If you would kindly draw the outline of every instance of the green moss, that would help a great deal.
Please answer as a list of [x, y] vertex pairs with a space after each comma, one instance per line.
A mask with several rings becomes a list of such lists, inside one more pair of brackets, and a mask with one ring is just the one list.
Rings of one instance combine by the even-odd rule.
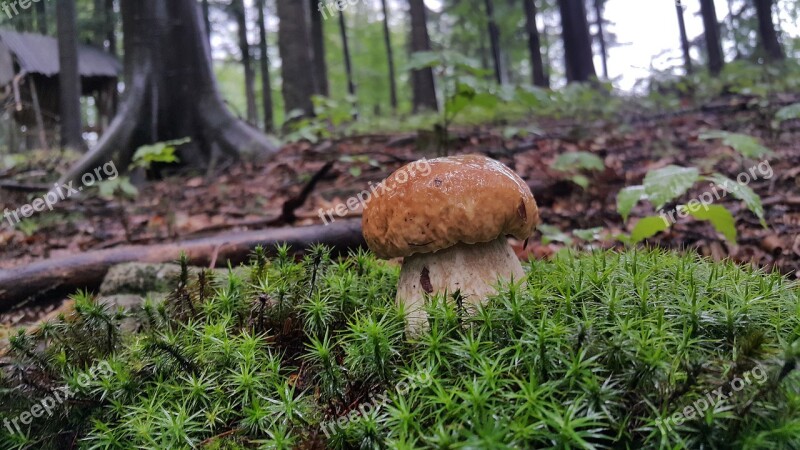
[[[297, 262], [284, 247], [271, 260], [259, 249], [248, 276], [232, 274], [214, 281], [209, 274], [179, 287], [165, 305], [148, 304], [134, 314], [142, 323], [138, 332], [124, 335], [115, 328], [126, 314], [109, 311], [84, 294], [76, 297], [76, 315], [44, 328], [37, 336], [12, 338], [14, 365], [3, 375], [0, 418], [15, 418], [54, 388], [68, 382], [77, 390], [74, 398], [54, 408], [54, 416], [35, 418], [20, 437], [0, 428], [1, 448], [59, 448], [74, 441], [82, 448], [420, 448], [568, 448], [793, 448], [800, 445], [800, 377], [794, 369], [800, 346], [800, 305], [796, 287], [779, 276], [660, 251], [589, 254], [530, 264], [527, 287], [506, 286], [501, 295], [475, 311], [462, 311], [459, 301], [436, 299], [430, 304], [430, 331], [412, 340], [404, 334], [403, 312], [393, 305], [398, 270], [361, 252], [340, 260], [319, 247]], [[107, 360], [112, 371], [90, 370]], [[79, 374], [88, 373], [89, 382], [81, 386]]]

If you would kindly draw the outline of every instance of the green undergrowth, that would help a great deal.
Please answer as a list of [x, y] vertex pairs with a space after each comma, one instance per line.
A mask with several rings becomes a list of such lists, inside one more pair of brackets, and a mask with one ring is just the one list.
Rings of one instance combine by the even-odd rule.
[[[362, 252], [338, 259], [318, 247], [297, 261], [284, 246], [271, 259], [258, 249], [247, 276], [238, 271], [215, 281], [207, 272], [191, 277], [185, 271], [168, 301], [130, 313], [110, 311], [85, 293], [75, 296], [75, 312], [41, 328], [36, 334], [11, 338], [11, 363], [3, 367], [0, 418], [13, 420], [63, 385], [71, 386], [74, 395], [14, 434], [0, 426], [0, 448], [215, 448], [477, 448], [798, 448], [800, 444], [800, 377], [794, 369], [800, 348], [800, 311], [796, 287], [780, 276], [662, 251], [601, 252], [530, 263], [527, 286], [507, 286], [485, 306], [466, 312], [462, 298], [434, 299], [429, 306], [430, 329], [418, 336], [406, 336], [402, 310], [393, 304], [398, 269]], [[120, 332], [121, 323], [137, 322], [136, 332]]]

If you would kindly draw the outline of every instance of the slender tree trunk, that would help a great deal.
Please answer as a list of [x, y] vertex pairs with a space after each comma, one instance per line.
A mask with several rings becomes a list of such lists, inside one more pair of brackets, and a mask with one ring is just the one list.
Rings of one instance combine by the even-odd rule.
[[219, 155], [220, 151], [232, 158], [244, 153], [270, 155], [277, 150], [262, 133], [234, 116], [227, 108], [219, 92], [212, 68], [212, 63], [200, 6], [196, 0], [121, 0], [127, 90], [119, 112], [96, 147], [89, 152], [62, 177], [62, 182], [74, 181], [88, 171], [113, 160], [119, 169], [127, 167], [136, 148], [157, 142], [188, 137], [193, 140], [179, 149], [180, 162], [186, 165], [205, 166]]
[[784, 59], [785, 55], [782, 47], [779, 41], [773, 20], [772, 8], [774, 0], [754, 0], [756, 8], [759, 32], [759, 44], [763, 50], [768, 60], [773, 61], [779, 61]]
[[84, 149], [84, 142], [82, 136], [81, 109], [80, 99], [81, 93], [81, 82], [78, 64], [78, 33], [76, 19], [75, 0], [57, 0], [58, 40], [60, 72], [59, 71], [61, 146], [76, 149]]
[[204, 27], [204, 33], [209, 43], [210, 43], [211, 32], [210, 17], [210, 9], [209, 0], [202, 0], [202, 11]]
[[[432, 68], [426, 68], [412, 71], [412, 84], [413, 108], [414, 112], [419, 112], [425, 110], [438, 111], [438, 105]], [[427, 27], [426, 8], [424, 0], [409, 0], [411, 21], [411, 30], [410, 49], [412, 53], [431, 51], [431, 45]]]
[[43, 35], [48, 35], [48, 28], [46, 8], [46, 1], [40, 1], [35, 4], [36, 20], [39, 33]]
[[601, 56], [603, 72], [603, 76], [606, 80], [609, 78], [608, 65], [608, 57], [607, 48], [604, 31], [603, 16], [604, 0], [594, 0], [594, 6], [596, 18], [596, 24], [598, 31], [598, 36], [601, 49]]
[[393, 52], [389, 24], [389, 12], [386, 0], [381, 0], [383, 12], [383, 24], [384, 38], [388, 61], [388, 67], [390, 87], [390, 100], [393, 111], [396, 111], [398, 103]]
[[529, 57], [532, 69], [532, 80], [534, 85], [547, 88], [549, 85], [545, 72], [541, 49], [541, 41], [536, 20], [537, 20], [537, 10], [534, 0], [524, 0], [524, 5], [526, 17], [526, 28], [528, 36], [528, 43]]
[[246, 103], [247, 107], [247, 119], [250, 124], [254, 125], [258, 123], [258, 111], [256, 102], [255, 87], [255, 74], [253, 69], [252, 58], [250, 51], [250, 46], [248, 40], [246, 7], [245, 9], [244, 0], [233, 0], [230, 6], [237, 22], [238, 39], [244, 73]]
[[343, 48], [343, 55], [348, 88], [348, 93], [355, 98], [356, 95], [356, 90], [353, 75], [352, 65], [348, 39], [346, 21], [343, 10], [339, 15], [339, 24], [340, 32]]
[[685, 70], [687, 75], [692, 74], [693, 72], [693, 67], [690, 50], [691, 49], [687, 33], [684, 15], [684, 8], [682, 5], [680, 0], [676, 0], [676, 9], [678, 20], [681, 44]]
[[497, 26], [494, 15], [494, 6], [492, 0], [484, 0], [486, 10], [488, 27], [488, 32], [491, 46], [495, 79], [498, 84], [503, 84], [501, 59], [501, 55], [499, 33], [499, 29]]
[[317, 84], [317, 93], [323, 96], [329, 96], [329, 88], [326, 59], [324, 30], [322, 14], [316, 10], [320, 0], [309, 0], [310, 4], [310, 15], [311, 19], [310, 26], [310, 33], [313, 49], [312, 47], [315, 76], [315, 80]]
[[104, 10], [105, 16], [105, 22], [106, 40], [108, 43], [108, 52], [113, 55], [117, 56], [116, 22], [116, 18], [114, 8], [114, 0], [105, 0]]
[[297, 0], [277, 0], [278, 14], [280, 20], [279, 31], [279, 47], [281, 59], [282, 87], [286, 114], [296, 110], [302, 111], [304, 115], [310, 116], [314, 114], [312, 98], [316, 92], [313, 69], [313, 58], [311, 50], [310, 27], [310, 17], [308, 9], [308, 2]]
[[720, 73], [725, 64], [721, 42], [719, 24], [715, 8], [714, 0], [700, 0], [701, 4], [701, 12], [703, 20], [708, 59], [708, 67], [711, 74], [715, 76]]
[[562, 37], [564, 41], [566, 71], [568, 82], [584, 82], [589, 81], [596, 76], [593, 60], [592, 48], [584, 0], [559, 0], [562, 25]]
[[270, 132], [274, 130], [274, 109], [272, 97], [271, 79], [270, 72], [270, 63], [268, 49], [268, 39], [266, 28], [266, 23], [265, 0], [257, 0], [259, 37], [260, 62], [260, 66], [262, 82], [262, 100], [264, 111], [264, 127], [265, 131]]

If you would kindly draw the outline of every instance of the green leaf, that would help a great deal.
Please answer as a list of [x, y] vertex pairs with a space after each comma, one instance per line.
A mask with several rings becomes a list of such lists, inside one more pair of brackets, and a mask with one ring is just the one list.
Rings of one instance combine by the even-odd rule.
[[794, 119], [800, 119], [800, 102], [792, 105], [787, 106], [779, 110], [776, 114], [775, 119], [781, 122]]
[[602, 159], [592, 153], [586, 152], [570, 152], [559, 155], [557, 159], [550, 165], [552, 169], [566, 172], [576, 170], [604, 170], [605, 166]]
[[599, 240], [600, 236], [600, 232], [604, 231], [602, 227], [598, 227], [594, 228], [581, 230], [573, 230], [573, 235], [585, 241], [594, 241]]
[[587, 177], [583, 175], [578, 174], [571, 177], [570, 176], [570, 180], [584, 189], [584, 190], [588, 188], [590, 182], [588, 178]]
[[362, 169], [360, 167], [354, 166], [349, 169], [349, 173], [355, 178], [356, 178], [360, 177], [362, 173]]
[[751, 136], [716, 130], [700, 134], [699, 138], [705, 140], [721, 139], [723, 144], [732, 148], [746, 158], [761, 158], [769, 155], [773, 153], [770, 149], [762, 145], [758, 140]]
[[670, 224], [662, 218], [655, 216], [649, 216], [639, 220], [635, 226], [631, 234], [631, 239], [633, 243], [638, 243], [668, 229]]
[[561, 242], [567, 245], [571, 245], [573, 243], [573, 239], [569, 236], [556, 227], [551, 225], [543, 224], [538, 227], [538, 228], [542, 235], [542, 244], [548, 244], [551, 242]]
[[711, 176], [705, 178], [731, 194], [738, 199], [744, 201], [749, 210], [755, 214], [759, 219], [763, 227], [767, 229], [767, 224], [765, 220], [765, 215], [761, 197], [757, 194], [748, 186], [732, 180], [719, 173], [716, 173]]
[[623, 218], [627, 222], [631, 210], [639, 201], [647, 198], [644, 186], [640, 185], [630, 186], [623, 189], [617, 194], [617, 211]]
[[648, 172], [644, 180], [644, 186], [647, 196], [654, 205], [656, 209], [661, 209], [665, 204], [682, 195], [700, 179], [699, 169], [695, 168], [688, 168], [672, 165], [666, 167]]
[[696, 205], [680, 206], [678, 210], [684, 209], [693, 217], [699, 220], [709, 221], [717, 231], [724, 235], [728, 242], [735, 243], [737, 238], [737, 232], [735, 226], [735, 220], [731, 213], [724, 207], [720, 205], [705, 205], [701, 203], [694, 204]]
[[441, 55], [435, 52], [427, 51], [423, 52], [416, 52], [410, 55], [409, 59], [406, 65], [406, 71], [417, 70], [436, 67], [442, 65], [443, 61]]

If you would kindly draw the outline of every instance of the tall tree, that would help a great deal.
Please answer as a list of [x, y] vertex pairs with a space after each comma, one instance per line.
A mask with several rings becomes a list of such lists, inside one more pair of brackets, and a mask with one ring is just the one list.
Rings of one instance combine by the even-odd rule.
[[559, 0], [562, 28], [562, 38], [564, 42], [566, 74], [568, 82], [584, 82], [589, 81], [596, 76], [593, 60], [592, 46], [584, 0]]
[[265, 0], [257, 0], [259, 37], [260, 65], [262, 85], [262, 100], [264, 111], [264, 127], [265, 131], [270, 132], [274, 130], [274, 109], [272, 97], [271, 77], [269, 69], [270, 65], [268, 49], [268, 39], [266, 28], [266, 21]]
[[227, 108], [219, 92], [212, 67], [210, 48], [206, 39], [200, 4], [195, 0], [121, 0], [121, 7], [127, 89], [119, 112], [98, 144], [62, 177], [63, 182], [72, 181], [110, 160], [114, 161], [117, 167], [127, 167], [136, 148], [157, 142], [188, 137], [193, 140], [178, 149], [182, 164], [201, 166], [207, 164], [217, 155], [234, 158], [243, 153], [272, 154], [277, 150], [262, 133], [235, 117]]
[[339, 15], [339, 26], [343, 49], [343, 56], [348, 88], [348, 93], [355, 98], [356, 90], [353, 75], [352, 64], [348, 39], [346, 21], [343, 10]]
[[[426, 68], [412, 71], [412, 83], [413, 109], [415, 113], [424, 110], [438, 111], [438, 105], [432, 68]], [[412, 53], [431, 51], [431, 45], [427, 27], [427, 15], [424, 0], [409, 0], [411, 23], [411, 38], [410, 49]]]
[[725, 64], [721, 41], [719, 24], [714, 3], [714, 0], [700, 0], [701, 6], [701, 14], [703, 19], [705, 40], [706, 44], [709, 71], [713, 75], [718, 75], [721, 71]]
[[535, 86], [544, 87], [549, 87], [549, 82], [546, 75], [541, 50], [541, 40], [537, 23], [537, 10], [534, 0], [524, 0], [524, 5], [526, 17], [526, 29], [528, 36], [528, 45], [529, 57], [532, 69], [532, 81]]
[[247, 119], [249, 123], [255, 125], [258, 121], [258, 112], [255, 93], [255, 74], [253, 68], [252, 59], [248, 37], [246, 7], [245, 9], [244, 0], [232, 0], [230, 6], [232, 12], [235, 18], [237, 25], [239, 47], [241, 55], [241, 60], [244, 72], [245, 95], [247, 108]]
[[105, 18], [105, 23], [106, 39], [108, 47], [108, 52], [113, 55], [117, 54], [116, 22], [114, 6], [114, 0], [105, 0], [104, 8]]
[[40, 1], [35, 4], [36, 20], [39, 33], [44, 35], [48, 35], [48, 30], [47, 15], [46, 10], [47, 10], [45, 1]]
[[77, 17], [75, 6], [75, 0], [57, 0], [57, 24], [59, 59], [60, 122], [61, 132], [61, 146], [80, 150], [85, 145], [82, 136], [81, 107], [80, 101], [81, 91], [81, 83], [78, 60], [78, 40]]
[[386, 0], [381, 0], [383, 12], [383, 27], [384, 41], [386, 49], [388, 62], [388, 67], [390, 87], [390, 100], [392, 109], [396, 111], [398, 103], [393, 53], [393, 48], [391, 43], [391, 39], [389, 23], [389, 12]]
[[598, 36], [601, 52], [601, 57], [603, 72], [603, 76], [606, 80], [609, 78], [608, 65], [608, 55], [604, 29], [603, 16], [603, 12], [605, 0], [594, 0], [594, 6]]
[[501, 58], [500, 41], [499, 29], [496, 22], [494, 12], [493, 0], [484, 0], [486, 11], [488, 27], [488, 32], [490, 40], [492, 54], [495, 79], [498, 84], [502, 84], [503, 82]]
[[202, 11], [204, 27], [204, 32], [206, 39], [210, 42], [211, 31], [210, 20], [210, 9], [209, 0], [202, 0]]
[[783, 60], [785, 57], [783, 49], [779, 41], [773, 20], [772, 11], [774, 0], [754, 0], [757, 15], [759, 34], [759, 44], [768, 59], [772, 61]]
[[281, 59], [282, 88], [285, 108], [287, 113], [297, 110], [301, 111], [306, 115], [314, 115], [312, 98], [316, 91], [313, 70], [309, 70], [313, 65], [313, 58], [311, 50], [310, 29], [310, 13], [308, 9], [308, 2], [295, 0], [277, 0], [277, 11], [279, 19], [279, 48]]
[[320, 0], [309, 0], [310, 4], [310, 15], [311, 19], [310, 26], [310, 33], [312, 44], [313, 67], [315, 72], [316, 92], [323, 96], [329, 96], [329, 88], [325, 50], [325, 39], [322, 14], [317, 12], [317, 7]]
[[693, 73], [693, 67], [690, 50], [691, 49], [687, 33], [684, 14], [684, 9], [681, 0], [677, 0], [675, 4], [678, 20], [681, 44], [685, 70], [687, 75]]

